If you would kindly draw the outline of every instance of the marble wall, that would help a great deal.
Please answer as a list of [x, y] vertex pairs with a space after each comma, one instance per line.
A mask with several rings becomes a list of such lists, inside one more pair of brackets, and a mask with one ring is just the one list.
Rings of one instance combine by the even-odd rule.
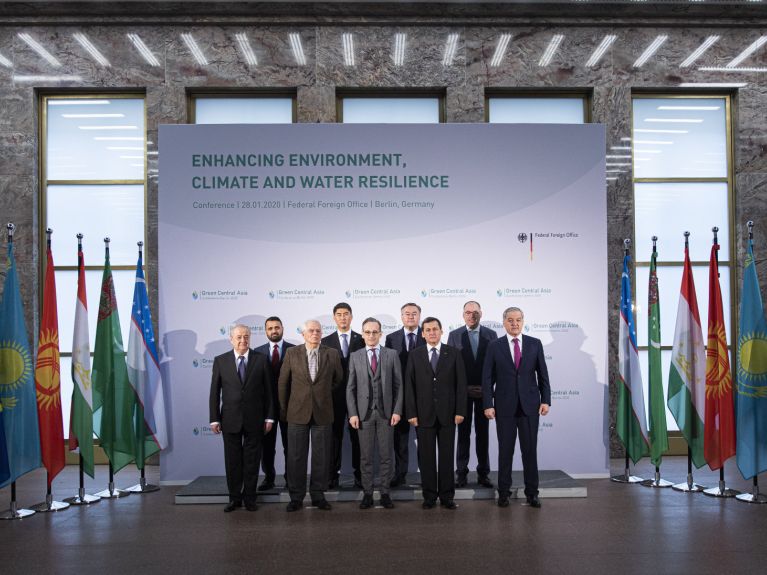
[[[690, 93], [733, 93], [736, 246], [739, 261], [744, 251], [744, 220], [755, 219], [759, 237], [767, 224], [767, 125], [764, 114], [767, 99], [767, 77], [764, 72], [702, 71], [697, 66], [724, 66], [758, 38], [765, 27], [764, 15], [750, 7], [712, 8], [708, 14], [687, 5], [658, 13], [656, 8], [614, 4], [595, 12], [593, 7], [540, 8], [537, 14], [528, 7], [514, 11], [513, 5], [495, 9], [453, 5], [440, 11], [432, 5], [348, 5], [280, 5], [260, 18], [253, 12], [226, 12], [222, 3], [205, 8], [141, 8], [135, 13], [112, 7], [85, 16], [55, 2], [34, 12], [0, 8], [0, 55], [10, 62], [0, 65], [0, 221], [17, 223], [17, 255], [30, 335], [37, 330], [41, 268], [39, 244], [38, 95], [79, 91], [140, 91], [146, 94], [147, 138], [156, 144], [159, 124], [187, 122], [187, 95], [191, 89], [284, 89], [296, 92], [298, 122], [336, 122], [336, 89], [432, 89], [443, 94], [447, 122], [484, 122], [486, 90], [574, 91], [589, 94], [592, 120], [606, 125], [608, 148], [630, 134], [631, 95], [635, 91]], [[633, 196], [630, 172], [606, 184], [608, 215], [608, 268], [610, 305], [608, 342], [610, 362], [611, 420], [614, 424], [619, 285], [623, 238], [633, 237]], [[147, 262], [151, 301], [157, 302], [157, 178], [148, 179]], [[160, 66], [149, 66], [128, 41], [126, 34], [137, 33], [159, 59]], [[692, 68], [682, 68], [678, 65], [710, 35], [721, 38]], [[112, 64], [101, 67], [73, 38], [75, 31], [84, 33]], [[29, 33], [61, 63], [57, 68], [44, 60], [17, 36], [21, 32]], [[179, 35], [190, 31], [207, 57], [207, 67], [195, 62]], [[596, 66], [584, 65], [606, 34], [616, 34], [617, 40]], [[640, 68], [632, 64], [657, 35], [669, 36], [661, 49]], [[247, 65], [233, 35], [247, 32], [259, 64]], [[553, 34], [566, 36], [549, 65], [539, 66], [539, 60]], [[404, 63], [396, 66], [391, 56], [396, 32], [408, 34]], [[342, 33], [354, 33], [356, 66], [344, 65]], [[514, 35], [499, 66], [490, 65], [501, 33]], [[456, 55], [450, 65], [442, 64], [447, 34], [459, 33]], [[289, 40], [289, 32], [299, 32], [307, 63], [296, 63]], [[741, 88], [680, 88], [686, 82], [744, 83]], [[763, 67], [767, 64], [767, 47], [758, 49], [742, 66]], [[762, 285], [767, 285], [767, 263], [759, 256], [758, 265]], [[611, 446], [612, 455], [620, 455], [621, 449], [613, 436]], [[157, 169], [157, 156], [149, 156], [148, 168]]]

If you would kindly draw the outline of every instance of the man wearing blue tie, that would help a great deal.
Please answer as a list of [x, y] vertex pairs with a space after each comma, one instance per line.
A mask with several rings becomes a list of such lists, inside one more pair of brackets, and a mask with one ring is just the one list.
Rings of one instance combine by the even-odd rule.
[[520, 308], [510, 307], [503, 312], [503, 324], [508, 334], [488, 344], [483, 370], [483, 397], [484, 413], [488, 419], [495, 419], [499, 446], [498, 507], [508, 507], [511, 484], [512, 463], [517, 434], [519, 437], [523, 467], [526, 499], [529, 505], [536, 508], [541, 506], [538, 496], [537, 440], [539, 416], [546, 416], [549, 412], [551, 397], [548, 373], [541, 340], [522, 334], [524, 315]]

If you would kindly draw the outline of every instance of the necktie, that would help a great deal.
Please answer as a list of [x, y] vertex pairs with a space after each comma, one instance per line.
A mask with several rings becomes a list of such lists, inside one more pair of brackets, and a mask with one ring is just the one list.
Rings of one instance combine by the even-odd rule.
[[238, 373], [241, 383], [244, 383], [245, 379], [245, 356], [241, 355], [240, 355], [238, 359]]
[[520, 364], [521, 358], [521, 351], [519, 346], [519, 342], [518, 338], [513, 338], [514, 350], [514, 360], [515, 366], [518, 370]]
[[472, 350], [475, 360], [477, 356], [478, 344], [478, 333], [475, 329], [469, 332], [469, 337]]
[[373, 375], [375, 375], [377, 370], [377, 358], [376, 351], [374, 348], [371, 352], [371, 360], [370, 362]]
[[436, 374], [436, 372], [438, 361], [438, 356], [436, 347], [434, 347], [431, 351], [431, 356], [430, 363], [433, 370]]
[[279, 370], [280, 364], [280, 357], [278, 345], [274, 343], [271, 359], [272, 367], [273, 371], [276, 375]]
[[309, 371], [312, 382], [314, 382], [316, 377], [317, 371], [317, 354], [316, 350], [311, 350], [309, 357]]
[[415, 346], [415, 333], [411, 332], [408, 335], [408, 346], [407, 350], [408, 352], [412, 350]]
[[347, 359], [349, 352], [349, 347], [347, 337], [348, 339], [348, 334], [341, 334], [342, 339], [341, 344], [342, 356]]

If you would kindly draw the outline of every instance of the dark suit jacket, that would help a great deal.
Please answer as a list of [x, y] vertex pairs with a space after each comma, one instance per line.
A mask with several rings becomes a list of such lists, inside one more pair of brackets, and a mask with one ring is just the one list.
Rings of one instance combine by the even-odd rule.
[[235, 353], [231, 350], [214, 358], [209, 402], [210, 422], [221, 422], [222, 431], [226, 433], [237, 433], [244, 430], [252, 433], [263, 429], [264, 419], [276, 419], [275, 406], [272, 393], [272, 383], [273, 377], [270, 365], [263, 355], [249, 351], [245, 379], [243, 384], [238, 377]]
[[519, 370], [516, 369], [507, 337], [505, 335], [492, 342], [488, 346], [483, 369], [483, 409], [495, 408], [497, 417], [513, 417], [516, 413], [518, 402], [527, 416], [536, 414], [541, 403], [551, 404], [551, 393], [548, 374], [542, 344], [539, 339], [522, 335], [522, 354]]
[[[349, 417], [357, 416], [363, 421], [367, 413], [372, 399], [368, 356], [367, 349], [363, 348], [350, 355], [349, 376], [346, 391], [347, 410]], [[382, 347], [380, 353], [378, 371], [381, 375], [382, 399], [383, 406], [379, 404], [379, 408], [383, 410], [383, 415], [389, 420], [393, 414], [402, 415], [403, 407], [403, 391], [402, 376], [398, 354], [394, 350]]]
[[[406, 371], [409, 353], [407, 349], [405, 338], [405, 332], [404, 327], [387, 335], [385, 339], [385, 347], [396, 350], [399, 354], [403, 375]], [[426, 344], [425, 340], [422, 335], [421, 328], [419, 327], [416, 332], [416, 348]]]
[[432, 369], [429, 359], [427, 346], [416, 347], [409, 357], [405, 375], [406, 414], [407, 420], [417, 417], [419, 426], [430, 427], [438, 422], [442, 425], [455, 424], [455, 415], [466, 416], [467, 402], [467, 389], [465, 370], [460, 352], [455, 348], [442, 343], [440, 350], [436, 373]]
[[448, 339], [448, 345], [455, 347], [461, 351], [466, 373], [468, 386], [482, 386], [482, 371], [487, 348], [488, 344], [498, 338], [497, 333], [493, 330], [484, 326], [480, 326], [479, 331], [477, 357], [475, 358], [472, 350], [467, 327], [464, 326], [450, 332]]
[[302, 344], [290, 348], [285, 352], [278, 382], [278, 390], [280, 409], [280, 418], [290, 423], [307, 424], [313, 419], [317, 425], [329, 425], [334, 421], [333, 398], [333, 391], [344, 385], [343, 372], [339, 352], [321, 344], [318, 349], [318, 370], [314, 383], [310, 379], [306, 345]]
[[[279, 404], [277, 386], [277, 382], [282, 364], [283, 363], [285, 354], [289, 348], [294, 347], [294, 344], [288, 342], [283, 339], [282, 351], [277, 372], [273, 374], [272, 383], [273, 401], [275, 405], [275, 413], [279, 414]], [[266, 356], [271, 367], [271, 351], [272, 343], [268, 342], [254, 349], [255, 352]]]
[[[349, 362], [349, 358], [343, 358], [340, 338], [338, 332], [335, 331], [321, 339], [321, 344], [333, 348], [337, 350], [341, 359], [344, 376], [344, 382], [348, 381], [348, 374], [349, 370], [348, 366]], [[353, 351], [354, 352], [365, 347], [365, 344], [361, 334], [351, 331], [349, 341], [349, 357]]]

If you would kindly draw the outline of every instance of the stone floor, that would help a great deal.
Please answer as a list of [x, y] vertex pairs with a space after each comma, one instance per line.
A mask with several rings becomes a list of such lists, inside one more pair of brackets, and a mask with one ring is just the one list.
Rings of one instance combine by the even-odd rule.
[[[0, 523], [0, 574], [164, 574], [246, 573], [384, 573], [421, 574], [469, 573], [710, 574], [761, 573], [767, 563], [767, 507], [673, 491], [596, 480], [579, 480], [588, 488], [588, 497], [543, 499], [543, 509], [533, 509], [516, 500], [507, 509], [498, 508], [492, 500], [462, 500], [457, 510], [422, 510], [418, 501], [396, 502], [396, 509], [359, 510], [355, 502], [335, 502], [330, 512], [309, 508], [288, 515], [283, 504], [262, 504], [255, 513], [240, 510], [225, 515], [221, 505], [174, 505], [178, 487], [164, 487], [159, 492], [100, 502], [94, 505]], [[36, 470], [18, 482], [18, 501], [26, 507], [43, 499], [46, 474]], [[77, 468], [69, 467], [54, 481], [54, 494], [58, 500], [77, 492]], [[678, 483], [686, 478], [685, 458], [666, 458], [662, 475]], [[730, 461], [726, 474], [728, 485], [745, 491], [751, 488]], [[106, 469], [98, 467], [96, 480], [88, 480], [87, 491], [93, 493], [106, 487]], [[123, 488], [138, 482], [135, 468], [117, 474], [116, 484]], [[696, 472], [696, 482], [715, 486], [719, 475], [704, 469]], [[636, 475], [651, 476], [650, 464], [644, 462], [634, 470]], [[0, 490], [2, 508], [8, 505], [10, 489]], [[147, 477], [156, 484], [159, 474], [157, 468], [149, 468]], [[623, 461], [612, 461], [613, 473], [623, 472]]]

